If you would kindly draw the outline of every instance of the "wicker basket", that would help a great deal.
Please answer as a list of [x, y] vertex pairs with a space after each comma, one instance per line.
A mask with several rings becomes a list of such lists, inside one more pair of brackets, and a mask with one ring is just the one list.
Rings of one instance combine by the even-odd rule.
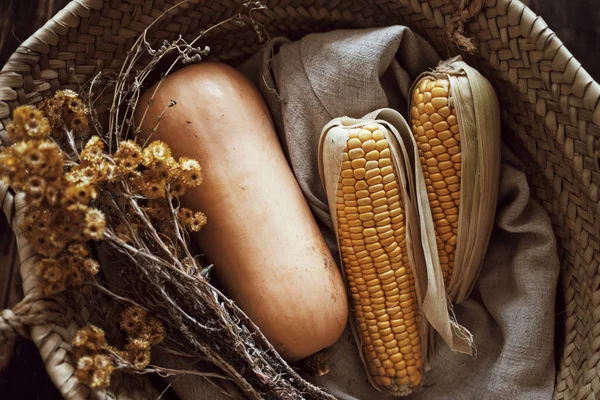
[[[598, 268], [600, 257], [600, 139], [600, 87], [539, 17], [517, 0], [342, 0], [268, 0], [268, 9], [253, 14], [254, 18], [266, 27], [271, 36], [283, 35], [296, 39], [307, 33], [342, 28], [354, 28], [406, 24], [429, 40], [443, 56], [459, 52], [449, 44], [445, 32], [446, 24], [463, 24], [480, 51], [470, 60], [493, 81], [501, 100], [505, 140], [527, 165], [535, 196], [551, 215], [560, 248], [562, 274], [557, 329], [559, 364], [555, 393], [557, 399], [593, 399], [600, 395], [600, 272]], [[10, 121], [11, 110], [20, 105], [34, 103], [61, 87], [74, 89], [100, 71], [119, 70], [133, 41], [158, 15], [177, 4], [179, 0], [74, 0], [16, 50], [0, 74], [0, 138], [6, 143], [5, 125]], [[36, 293], [29, 246], [19, 235], [15, 211], [22, 207], [22, 200], [0, 185], [0, 203], [17, 236], [25, 298], [18, 308], [0, 313], [0, 346], [8, 347], [16, 333], [29, 331], [39, 349], [51, 378], [66, 398], [86, 398], [90, 393], [73, 378], [74, 369], [68, 358], [70, 337], [80, 325], [105, 315], [102, 299], [42, 301]], [[151, 39], [193, 38], [200, 30], [233, 14], [245, 0], [204, 1], [192, 0], [176, 7], [153, 28]], [[237, 62], [259, 49], [255, 34], [231, 24], [223, 26], [208, 39], [213, 53], [224, 61]], [[156, 398], [147, 382], [129, 379], [114, 384], [104, 396], [108, 398]], [[14, 264], [14, 258], [0, 262]]]

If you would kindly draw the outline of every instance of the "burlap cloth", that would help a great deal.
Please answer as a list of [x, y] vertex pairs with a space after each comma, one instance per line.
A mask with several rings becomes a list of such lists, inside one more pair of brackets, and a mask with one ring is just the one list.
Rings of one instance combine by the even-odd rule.
[[[551, 399], [554, 386], [554, 312], [559, 265], [554, 234], [547, 213], [531, 198], [523, 167], [508, 149], [504, 148], [499, 200], [494, 232], [479, 279], [470, 298], [454, 308], [457, 320], [472, 332], [478, 352], [474, 357], [450, 352], [445, 344], [438, 340], [431, 371], [427, 374], [422, 392], [412, 395], [410, 399]], [[392, 107], [406, 115], [409, 88], [419, 73], [438, 64], [438, 56], [428, 43], [404, 26], [312, 34], [292, 43], [282, 38], [274, 38], [264, 51], [239, 67], [261, 90], [271, 111], [283, 147], [297, 179], [330, 245], [333, 254], [337, 254], [326, 198], [319, 177], [317, 163], [317, 144], [322, 127], [333, 118], [346, 115], [358, 118], [378, 108]], [[332, 349], [328, 375], [310, 379], [341, 399], [386, 399], [382, 394], [372, 389], [367, 380], [349, 329]], [[173, 380], [173, 387], [182, 400], [215, 399], [224, 396], [198, 378], [184, 377]], [[174, 361], [159, 357], [160, 361], [173, 365]]]

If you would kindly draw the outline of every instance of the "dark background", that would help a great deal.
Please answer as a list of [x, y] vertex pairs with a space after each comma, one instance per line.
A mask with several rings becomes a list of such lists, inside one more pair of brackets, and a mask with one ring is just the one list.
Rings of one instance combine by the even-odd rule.
[[[597, 0], [527, 0], [523, 1], [543, 18], [585, 68], [596, 80], [600, 80], [600, 46], [597, 42], [600, 38], [600, 8]], [[0, 399], [15, 400], [47, 400], [60, 399], [60, 396], [47, 376], [38, 352], [33, 343], [21, 338], [17, 344], [11, 366], [0, 377]], [[39, 28], [59, 10], [67, 4], [70, 0], [0, 0], [0, 66], [2, 66], [19, 44]], [[0, 223], [0, 251], [6, 251], [6, 245], [10, 240], [11, 233], [6, 223]], [[0, 303], [0, 309], [6, 305]]]

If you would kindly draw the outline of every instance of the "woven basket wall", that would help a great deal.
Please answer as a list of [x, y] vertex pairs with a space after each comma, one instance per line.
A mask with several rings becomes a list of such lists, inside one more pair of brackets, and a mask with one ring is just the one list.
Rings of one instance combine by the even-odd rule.
[[[558, 303], [561, 307], [557, 324], [559, 365], [555, 393], [557, 399], [592, 399], [600, 397], [600, 272], [598, 268], [600, 257], [600, 140], [600, 88], [541, 19], [517, 0], [488, 0], [482, 11], [467, 24], [467, 30], [479, 47], [479, 54], [470, 59], [494, 83], [502, 104], [503, 138], [527, 165], [535, 196], [551, 215], [560, 248], [562, 268]], [[76, 89], [100, 71], [118, 71], [133, 41], [163, 12], [177, 4], [176, 0], [75, 0], [24, 43], [13, 55], [0, 74], [0, 138], [6, 144], [5, 127], [15, 106], [36, 103], [56, 89]], [[458, 8], [453, 0], [267, 0], [268, 9], [254, 13], [253, 17], [266, 27], [271, 36], [284, 35], [294, 39], [307, 33], [342, 28], [357, 28], [404, 24], [426, 37], [443, 57], [458, 52], [447, 43], [443, 30]], [[92, 318], [104, 315], [102, 301], [67, 301], [58, 299], [51, 308], [65, 311], [61, 323], [33, 326], [32, 336], [39, 348], [50, 375], [66, 398], [84, 398], [89, 394], [73, 377], [73, 368], [68, 358], [70, 337], [79, 326]], [[191, 0], [174, 9], [154, 27], [149, 38], [154, 40], [173, 39], [180, 35], [191, 40], [203, 29], [239, 11], [244, 0], [205, 1]], [[230, 24], [222, 27], [206, 39], [214, 54], [224, 61], [237, 62], [258, 50], [260, 45], [251, 29]], [[128, 382], [115, 385], [106, 395], [110, 398], [157, 398], [144, 381], [134, 385]], [[18, 239], [25, 294], [35, 293], [35, 282], [27, 255], [28, 244]], [[0, 203], [18, 235], [14, 218], [16, 207], [12, 193], [0, 185]]]

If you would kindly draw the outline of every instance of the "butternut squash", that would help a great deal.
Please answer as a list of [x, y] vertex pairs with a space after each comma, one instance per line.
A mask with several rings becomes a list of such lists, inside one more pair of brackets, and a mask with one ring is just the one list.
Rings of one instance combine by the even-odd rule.
[[[186, 207], [201, 210], [207, 215], [208, 224], [195, 236], [209, 261], [215, 264], [213, 272], [226, 293], [249, 315], [284, 358], [291, 362], [301, 359], [335, 343], [345, 327], [348, 309], [346, 293], [340, 273], [329, 251], [282, 151], [267, 109], [258, 91], [241, 73], [226, 65], [214, 63], [204, 63], [186, 67], [167, 77], [160, 86], [142, 125], [142, 136], [146, 137], [157, 123], [157, 117], [173, 99], [178, 103], [165, 111], [156, 130], [149, 139], [167, 141], [175, 156], [188, 156], [198, 160], [204, 169], [204, 180], [202, 185], [187, 192], [181, 200]], [[151, 87], [140, 99], [136, 117], [139, 121], [154, 91]]]

